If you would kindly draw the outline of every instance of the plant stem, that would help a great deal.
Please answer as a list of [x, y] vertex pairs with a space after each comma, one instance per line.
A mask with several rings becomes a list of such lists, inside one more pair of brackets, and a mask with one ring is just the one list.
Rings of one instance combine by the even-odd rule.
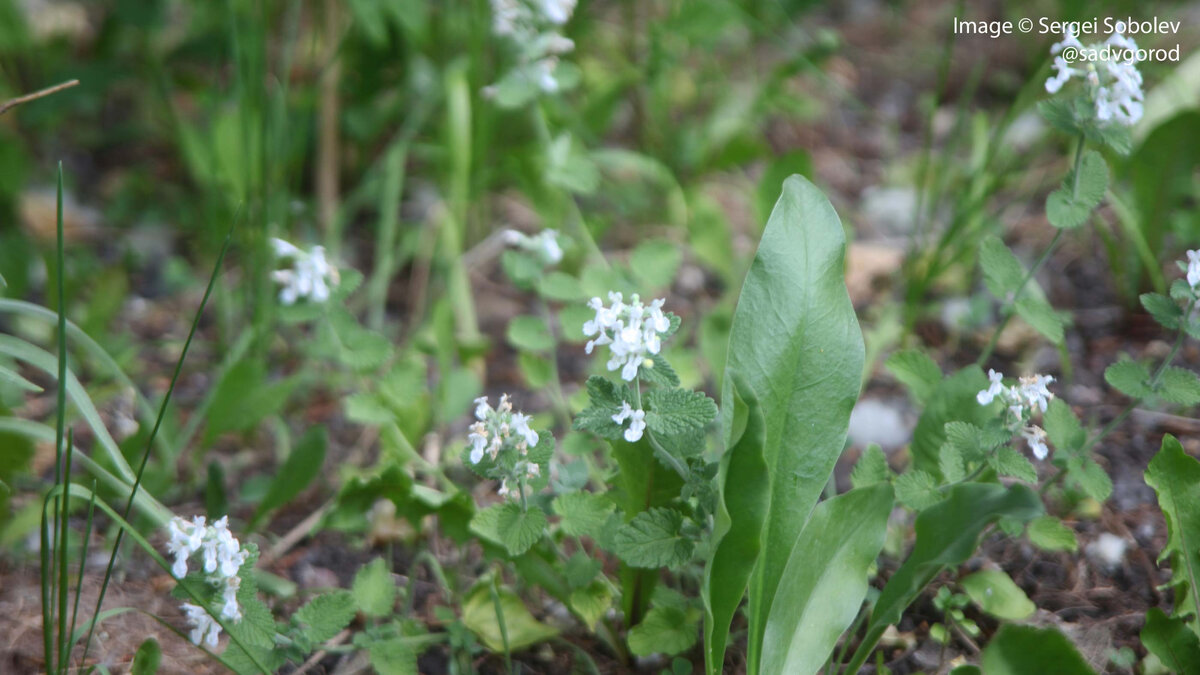
[[1002, 309], [1003, 316], [994, 331], [988, 343], [976, 361], [976, 365], [983, 366], [991, 356], [998, 342], [1000, 336], [1015, 313], [1015, 306], [1025, 288], [1031, 280], [1045, 263], [1061, 239], [1065, 230], [1057, 229], [1056, 233], [1050, 243], [1022, 280], [1012, 297], [1006, 300]]

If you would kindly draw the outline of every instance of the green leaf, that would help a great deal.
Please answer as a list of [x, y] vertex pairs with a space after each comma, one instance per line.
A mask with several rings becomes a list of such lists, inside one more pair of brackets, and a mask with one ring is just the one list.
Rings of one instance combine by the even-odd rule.
[[1188, 627], [1186, 622], [1179, 618], [1168, 618], [1164, 612], [1157, 608], [1152, 608], [1147, 611], [1145, 624], [1140, 634], [1142, 643], [1150, 653], [1157, 657], [1169, 671], [1176, 673], [1200, 673], [1200, 638]]
[[507, 588], [500, 588], [498, 592], [499, 604], [503, 615], [504, 629], [503, 634], [496, 610], [490, 582], [476, 584], [462, 604], [462, 623], [478, 637], [492, 652], [505, 652], [505, 634], [509, 651], [517, 651], [551, 638], [558, 634], [557, 630], [535, 619], [518, 596]]
[[302, 492], [321, 473], [326, 451], [326, 436], [324, 427], [317, 426], [307, 431], [300, 439], [279, 468], [270, 484], [266, 494], [261, 500], [251, 521], [251, 527], [259, 522], [268, 512], [285, 504]]
[[1026, 273], [1022, 265], [999, 237], [988, 235], [980, 244], [979, 259], [984, 275], [985, 284], [991, 293], [999, 300], [1006, 301], [1018, 291]]
[[538, 281], [538, 291], [544, 298], [565, 302], [579, 301], [585, 298], [585, 294], [579, 281], [574, 277], [561, 271], [553, 271]]
[[854, 490], [818, 503], [792, 551], [765, 627], [760, 673], [816, 673], [829, 657], [839, 638], [858, 614], [867, 591], [869, 569], [875, 562], [884, 544], [888, 519], [894, 504], [892, 488], [885, 483]]
[[1145, 365], [1135, 361], [1124, 359], [1111, 364], [1105, 371], [1104, 376], [1109, 385], [1128, 396], [1135, 399], [1146, 398], [1153, 393], [1149, 385], [1150, 375]]
[[1058, 451], [1074, 451], [1080, 449], [1086, 441], [1086, 434], [1070, 406], [1059, 398], [1052, 400], [1043, 416], [1043, 425], [1052, 444]]
[[859, 488], [890, 481], [892, 474], [886, 456], [880, 447], [875, 444], [870, 444], [856, 463], [851, 473], [850, 479], [853, 488]]
[[677, 387], [681, 384], [678, 376], [673, 368], [661, 354], [655, 354], [652, 358], [653, 365], [648, 367], [644, 364], [639, 370], [639, 377], [644, 382], [670, 388]]
[[351, 590], [357, 610], [370, 617], [389, 617], [393, 611], [397, 589], [387, 562], [382, 558], [377, 558], [357, 571]]
[[1015, 478], [1028, 483], [1037, 483], [1037, 470], [1029, 459], [1019, 452], [1009, 447], [1001, 447], [988, 457], [988, 463], [998, 474]]
[[517, 556], [528, 550], [544, 535], [547, 523], [545, 514], [538, 507], [530, 507], [528, 511], [522, 511], [519, 505], [512, 502], [491, 506], [476, 513], [470, 523], [471, 531], [480, 536], [504, 547], [510, 555]]
[[418, 655], [416, 650], [402, 638], [371, 640], [366, 647], [370, 664], [379, 675], [418, 675], [417, 659]]
[[631, 272], [641, 287], [650, 290], [669, 288], [675, 277], [682, 259], [683, 247], [675, 243], [659, 240], [649, 240], [639, 244], [630, 255], [629, 264]]
[[295, 383], [292, 378], [272, 383], [267, 383], [265, 365], [259, 360], [247, 359], [238, 363], [228, 370], [216, 387], [208, 410], [205, 436], [206, 442], [210, 442], [223, 432], [250, 429], [267, 417], [279, 411], [285, 403]]
[[988, 407], [979, 404], [976, 396], [979, 391], [987, 387], [988, 379], [977, 366], [972, 365], [955, 372], [940, 383], [931, 396], [914, 429], [912, 442], [910, 447], [914, 466], [931, 474], [935, 479], [940, 477], [940, 449], [947, 439], [947, 422], [967, 422], [981, 428], [995, 417], [995, 413]]
[[1002, 517], [1028, 521], [1042, 514], [1043, 507], [1039, 496], [1026, 486], [1018, 484], [1007, 488], [998, 484], [966, 483], [951, 488], [945, 500], [922, 511], [917, 517], [915, 525], [916, 541], [908, 558], [888, 581], [875, 605], [863, 640], [845, 672], [859, 672], [888, 625], [898, 623], [904, 610], [931, 580], [946, 567], [963, 563], [974, 553], [984, 528]]
[[895, 483], [896, 497], [899, 502], [916, 511], [921, 511], [941, 501], [945, 496], [938, 488], [937, 480], [928, 472], [917, 469], [911, 469], [896, 478]]
[[654, 433], [673, 436], [704, 429], [716, 417], [717, 409], [715, 402], [702, 393], [681, 389], [655, 389], [646, 394], [645, 399], [649, 406], [645, 419], [648, 428]]
[[1168, 527], [1168, 539], [1158, 561], [1169, 560], [1171, 567], [1171, 580], [1168, 585], [1174, 588], [1174, 617], [1187, 618], [1192, 630], [1200, 634], [1200, 617], [1197, 613], [1197, 582], [1200, 575], [1200, 462], [1184, 453], [1182, 445], [1173, 435], [1164, 435], [1160, 450], [1149, 464], [1145, 474], [1146, 483], [1155, 490]]
[[1089, 458], [1078, 459], [1072, 458], [1068, 460], [1067, 479], [1069, 483], [1079, 486], [1090, 497], [1103, 503], [1112, 494], [1113, 486], [1111, 479], [1099, 464]]
[[771, 487], [769, 474], [763, 456], [765, 437], [765, 422], [757, 397], [746, 381], [735, 371], [726, 371], [726, 377], [732, 379], [732, 398], [725, 400], [735, 408], [733, 418], [745, 420], [744, 428], [735, 442], [722, 455], [716, 480], [718, 493], [712, 538], [713, 548], [704, 572], [701, 592], [706, 612], [704, 631], [706, 673], [718, 675], [724, 671], [724, 658], [732, 619], [745, 593], [750, 576], [760, 552]]
[[1029, 523], [1026, 534], [1031, 542], [1040, 549], [1046, 551], [1065, 551], [1076, 552], [1078, 545], [1076, 534], [1073, 529], [1054, 516], [1046, 515], [1034, 519]]
[[677, 510], [659, 507], [640, 513], [618, 530], [614, 536], [614, 553], [630, 566], [640, 568], [676, 567], [690, 560], [694, 544], [691, 538], [682, 533], [683, 515]]
[[591, 404], [574, 418], [574, 429], [582, 431], [589, 431], [608, 440], [620, 440], [625, 427], [613, 421], [612, 417], [621, 411], [623, 402], [633, 403], [633, 393], [626, 384], [617, 384], [606, 378], [598, 376], [590, 376], [587, 381], [586, 386]]
[[162, 652], [160, 645], [152, 636], [143, 641], [136, 651], [130, 667], [130, 675], [154, 675], [160, 667]]
[[41, 393], [43, 388], [25, 378], [15, 371], [0, 364], [0, 383], [11, 384], [24, 391], [34, 393]]
[[560, 516], [559, 527], [568, 536], [587, 536], [595, 539], [608, 520], [616, 507], [606, 495], [583, 492], [574, 492], [560, 495], [553, 500], [552, 507], [555, 513]]
[[932, 358], [920, 350], [911, 349], [897, 352], [887, 359], [884, 365], [899, 381], [905, 385], [915, 400], [920, 406], [925, 404], [943, 378], [942, 370]]
[[960, 581], [960, 585], [971, 600], [983, 611], [1001, 620], [1018, 621], [1027, 618], [1036, 611], [1036, 606], [1003, 570], [983, 570], [968, 576]]
[[942, 447], [939, 460], [939, 468], [944, 480], [951, 483], [960, 482], [968, 475], [968, 471], [964, 454], [960, 446], [948, 440]]
[[982, 670], [989, 675], [1025, 675], [1052, 672], [1056, 675], [1096, 675], [1067, 638], [1053, 628], [1040, 629], [1035, 627], [1015, 624], [1004, 624], [984, 649], [981, 656]]
[[655, 606], [648, 612], [643, 620], [629, 631], [628, 640], [630, 650], [635, 656], [645, 657], [656, 653], [670, 656], [687, 651], [697, 642], [699, 613], [682, 607], [670, 606]]
[[1160, 325], [1169, 330], [1177, 330], [1183, 317], [1183, 310], [1175, 301], [1164, 295], [1157, 293], [1146, 293], [1139, 296], [1142, 305], [1147, 311]]
[[320, 644], [334, 637], [352, 621], [356, 613], [355, 600], [351, 592], [341, 590], [315, 596], [293, 614], [293, 621], [303, 626], [303, 635], [314, 644]]
[[570, 608], [581, 620], [589, 630], [594, 630], [599, 621], [611, 607], [613, 598], [609, 583], [602, 580], [596, 580], [586, 586], [573, 590], [568, 599], [568, 604]]
[[543, 265], [532, 256], [520, 251], [512, 250], [505, 250], [501, 255], [501, 267], [515, 286], [523, 290], [528, 290], [534, 287], [543, 272]]
[[1192, 371], [1182, 368], [1172, 366], [1163, 371], [1159, 381], [1157, 394], [1164, 400], [1171, 403], [1188, 406], [1193, 406], [1200, 402], [1200, 378]]
[[1051, 225], [1058, 228], [1069, 229], [1077, 227], [1085, 223], [1089, 215], [1101, 202], [1107, 190], [1109, 176], [1107, 164], [1100, 153], [1090, 149], [1081, 157], [1077, 181], [1074, 171], [1070, 172], [1062, 186], [1048, 196], [1046, 206], [1047, 218]]
[[555, 341], [546, 324], [541, 318], [530, 316], [517, 316], [510, 321], [507, 330], [507, 339], [512, 346], [520, 350], [536, 352], [547, 352], [554, 348]]
[[1061, 343], [1064, 336], [1064, 330], [1062, 320], [1048, 303], [1041, 298], [1033, 295], [1023, 295], [1015, 304], [1016, 313], [1040, 334], [1055, 344]]
[[795, 175], [784, 182], [783, 191], [767, 223], [755, 257], [747, 273], [734, 314], [722, 394], [722, 418], [726, 447], [733, 446], [733, 379], [727, 373], [738, 372], [760, 396], [766, 438], [763, 454], [772, 485], [766, 519], [763, 554], [750, 580], [749, 671], [756, 670], [766, 620], [791, 549], [827, 483], [844, 444], [850, 412], [859, 394], [864, 358], [862, 335], [844, 283], [845, 237], [841, 222], [827, 198], [806, 179]]

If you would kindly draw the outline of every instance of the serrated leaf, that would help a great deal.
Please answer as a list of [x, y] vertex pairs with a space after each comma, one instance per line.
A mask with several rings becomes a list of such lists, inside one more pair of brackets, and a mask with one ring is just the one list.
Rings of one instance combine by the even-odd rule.
[[1197, 612], [1197, 584], [1200, 579], [1200, 462], [1185, 453], [1182, 446], [1173, 435], [1164, 435], [1160, 450], [1150, 462], [1145, 473], [1146, 483], [1155, 490], [1168, 527], [1168, 539], [1158, 561], [1169, 561], [1171, 568], [1171, 580], [1169, 584], [1174, 590], [1174, 607], [1173, 616], [1187, 619], [1192, 629], [1200, 635], [1200, 616]]
[[910, 449], [915, 467], [931, 474], [936, 478], [940, 475], [940, 448], [946, 440], [946, 426], [948, 422], [960, 421], [969, 422], [980, 428], [995, 420], [995, 413], [986, 406], [979, 405], [976, 396], [979, 391], [987, 387], [988, 379], [977, 366], [972, 365], [964, 368], [947, 377], [938, 385], [922, 413], [914, 430]]
[[555, 341], [546, 324], [541, 318], [530, 316], [517, 316], [509, 322], [506, 334], [509, 343], [517, 349], [534, 352], [547, 352], [554, 347]]
[[884, 365], [897, 379], [906, 386], [912, 396], [918, 404], [924, 405], [943, 378], [942, 370], [933, 359], [922, 351], [911, 349], [897, 352], [888, 358]]
[[1156, 392], [1159, 397], [1168, 402], [1188, 406], [1193, 406], [1200, 402], [1200, 378], [1192, 371], [1182, 368], [1172, 366], [1167, 368], [1161, 375]]
[[1164, 612], [1157, 608], [1152, 608], [1147, 611], [1145, 624], [1140, 634], [1142, 643], [1150, 653], [1157, 657], [1171, 673], [1200, 673], [1200, 638], [1190, 629], [1185, 621], [1177, 617], [1169, 619]]
[[644, 382], [670, 388], [680, 386], [680, 380], [674, 369], [660, 352], [652, 357], [653, 365], [648, 367], [643, 364], [639, 369], [639, 378]]
[[614, 553], [631, 567], [646, 568], [676, 567], [690, 560], [694, 545], [693, 540], [682, 533], [683, 515], [678, 511], [670, 508], [656, 507], [638, 514], [629, 522], [621, 526], [614, 535]]
[[1054, 516], [1046, 515], [1035, 519], [1029, 523], [1026, 533], [1032, 543], [1040, 549], [1046, 551], [1065, 551], [1076, 552], [1078, 543], [1075, 531]]
[[1090, 497], [1100, 502], [1106, 501], [1112, 493], [1113, 487], [1111, 479], [1098, 463], [1090, 459], [1078, 459], [1072, 458], [1068, 463], [1067, 481], [1079, 487]]
[[504, 547], [509, 554], [514, 556], [521, 555], [534, 545], [544, 534], [547, 523], [545, 515], [536, 505], [523, 512], [518, 504], [510, 502], [493, 506], [476, 513], [470, 522], [470, 530], [480, 536]]
[[1048, 197], [1046, 207], [1048, 221], [1055, 227], [1066, 229], [1074, 228], [1084, 224], [1092, 211], [1100, 204], [1107, 190], [1109, 176], [1107, 164], [1100, 153], [1090, 149], [1080, 158], [1078, 174], [1073, 170], [1069, 173], [1063, 185]]
[[1064, 330], [1062, 320], [1045, 300], [1030, 294], [1025, 294], [1015, 304], [1015, 310], [1020, 317], [1040, 334], [1055, 344], [1061, 343], [1064, 336]]
[[616, 507], [607, 496], [584, 492], [574, 492], [560, 495], [553, 500], [552, 507], [555, 513], [560, 516], [559, 527], [566, 534], [572, 536], [586, 536], [595, 538]]
[[923, 510], [941, 501], [945, 496], [937, 489], [937, 480], [928, 472], [918, 469], [911, 469], [896, 478], [894, 484], [897, 500], [909, 508], [918, 511]]
[[1063, 401], [1057, 398], [1052, 400], [1043, 416], [1043, 425], [1049, 439], [1056, 449], [1063, 451], [1075, 451], [1082, 447], [1086, 439], [1086, 434], [1077, 418], [1069, 406]]
[[579, 550], [568, 559], [563, 568], [563, 575], [566, 579], [569, 587], [573, 589], [581, 589], [589, 585], [602, 570], [603, 564], [601, 560], [591, 557], [584, 550]]
[[1025, 276], [1025, 270], [1012, 252], [998, 237], [991, 235], [981, 241], [979, 252], [979, 259], [984, 275], [985, 284], [991, 293], [999, 300], [1006, 301], [1018, 290]]
[[354, 596], [349, 591], [336, 591], [315, 596], [293, 614], [293, 621], [302, 626], [303, 635], [313, 644], [320, 644], [334, 637], [352, 621], [356, 612]]
[[417, 664], [418, 655], [415, 649], [402, 638], [371, 640], [366, 646], [369, 661], [372, 667], [380, 675], [419, 675]]
[[598, 622], [611, 607], [613, 598], [609, 584], [604, 581], [597, 580], [584, 587], [572, 591], [568, 599], [569, 607], [583, 622], [590, 630], [594, 630]]
[[1029, 459], [1019, 452], [1009, 447], [1001, 447], [988, 457], [988, 463], [998, 474], [1015, 478], [1028, 483], [1035, 483], [1037, 479], [1037, 471]]
[[397, 589], [390, 570], [384, 558], [376, 558], [357, 572], [352, 585], [351, 591], [357, 609], [369, 617], [380, 617], [389, 616], [393, 610]]
[[715, 402], [702, 393], [681, 389], [657, 389], [646, 393], [645, 400], [649, 406], [645, 419], [648, 428], [654, 433], [669, 436], [674, 436], [703, 429], [716, 418], [717, 410]]
[[968, 472], [962, 450], [955, 443], [948, 441], [941, 448], [939, 466], [944, 480], [951, 483], [958, 482], [965, 478]]
[[960, 584], [970, 599], [983, 611], [1001, 620], [1018, 621], [1025, 619], [1036, 611], [1036, 607], [1020, 587], [1002, 570], [983, 570], [972, 574], [961, 580]]
[[635, 656], [645, 657], [656, 653], [671, 656], [688, 650], [696, 643], [698, 636], [698, 613], [673, 606], [655, 606], [650, 610], [639, 624], [630, 629], [628, 639], [629, 649]]
[[674, 279], [682, 258], [683, 247], [674, 243], [660, 240], [648, 240], [638, 245], [631, 254], [629, 262], [630, 270], [642, 288], [649, 290], [668, 288]]
[[853, 488], [859, 488], [889, 481], [892, 473], [887, 461], [886, 455], [878, 445], [872, 443], [866, 449], [855, 465], [851, 473], [850, 479]]
[[623, 402], [633, 402], [633, 394], [626, 384], [616, 384], [606, 378], [598, 376], [590, 376], [586, 384], [590, 405], [575, 417], [574, 428], [581, 431], [589, 431], [608, 440], [620, 440], [624, 431], [624, 426], [613, 421], [612, 417], [620, 412]]
[[1174, 330], [1178, 328], [1183, 314], [1182, 308], [1173, 300], [1164, 295], [1157, 293], [1146, 293], [1139, 296], [1142, 305], [1147, 311], [1160, 325], [1169, 330]]
[[1150, 375], [1146, 366], [1136, 361], [1125, 359], [1112, 364], [1105, 370], [1104, 377], [1109, 385], [1131, 398], [1139, 399], [1148, 397], [1153, 393], [1149, 385]]

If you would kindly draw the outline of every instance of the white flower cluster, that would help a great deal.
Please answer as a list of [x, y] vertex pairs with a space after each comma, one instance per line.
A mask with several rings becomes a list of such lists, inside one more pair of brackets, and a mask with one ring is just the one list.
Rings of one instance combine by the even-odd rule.
[[[208, 526], [203, 516], [198, 516], [189, 521], [176, 516], [168, 524], [168, 535], [167, 550], [175, 557], [171, 572], [174, 577], [181, 579], [187, 575], [189, 556], [200, 551], [202, 558], [202, 569], [212, 583], [220, 589], [222, 602], [221, 613], [222, 618], [233, 621], [240, 621], [242, 615], [237, 599], [237, 593], [240, 586], [239, 570], [246, 561], [247, 555], [228, 528], [228, 520], [225, 516]], [[192, 627], [190, 637], [195, 644], [199, 644], [202, 638], [210, 647], [215, 647], [221, 629], [204, 608], [188, 603], [183, 603], [182, 607]]]
[[530, 236], [516, 230], [509, 229], [504, 231], [503, 236], [505, 243], [531, 253], [537, 257], [543, 265], [548, 266], [556, 265], [563, 259], [563, 252], [558, 240], [559, 234], [555, 229], [546, 229], [535, 235]]
[[1188, 250], [1186, 253], [1187, 258], [1186, 269], [1186, 280], [1190, 287], [1194, 290], [1200, 289], [1200, 250]]
[[[519, 453], [520, 459], [514, 464], [514, 476], [523, 475], [527, 478], [535, 478], [541, 475], [539, 464], [526, 460], [529, 448], [538, 445], [540, 435], [530, 427], [531, 416], [514, 411], [508, 396], [503, 394], [495, 410], [490, 406], [486, 396], [475, 399], [475, 416], [477, 420], [470, 428], [468, 439], [471, 444], [470, 461], [476, 465], [483, 459], [485, 452], [493, 461], [506, 449]], [[508, 484], [509, 476], [504, 476], [498, 491], [499, 496], [507, 496], [513, 492]]]
[[[1052, 45], [1051, 52], [1055, 56], [1053, 66], [1056, 73], [1045, 82], [1045, 89], [1052, 94], [1058, 92], [1072, 76], [1078, 76], [1086, 80], [1096, 111], [1096, 118], [1102, 122], [1115, 121], [1126, 126], [1134, 125], [1143, 115], [1142, 77], [1137, 67], [1139, 51], [1135, 42], [1122, 34], [1125, 27], [1123, 22], [1118, 22], [1116, 31], [1103, 43], [1084, 46], [1070, 29], [1062, 41]], [[1076, 68], [1061, 55], [1068, 48], [1077, 55], [1076, 62], [1082, 61], [1085, 65]]]
[[1048, 454], [1049, 450], [1046, 444], [1046, 434], [1043, 429], [1030, 423], [1034, 410], [1044, 413], [1054, 396], [1047, 386], [1054, 381], [1054, 377], [1047, 375], [1020, 376], [1018, 385], [1005, 386], [1003, 382], [1003, 374], [989, 369], [989, 387], [979, 392], [976, 398], [980, 405], [988, 405], [998, 398], [1005, 404], [1008, 424], [1025, 438], [1031, 450], [1037, 459], [1044, 460]]
[[586, 353], [591, 354], [596, 345], [609, 345], [611, 354], [607, 367], [609, 371], [621, 370], [623, 380], [631, 381], [637, 376], [639, 368], [647, 364], [648, 357], [660, 353], [662, 337], [670, 330], [670, 321], [662, 310], [665, 299], [656, 299], [647, 306], [643, 305], [637, 293], [632, 295], [630, 303], [624, 303], [622, 293], [611, 291], [608, 295], [611, 305], [606, 307], [599, 297], [592, 298], [587, 305], [596, 312], [595, 318], [584, 323], [583, 332], [586, 337], [593, 337], [586, 345]]
[[625, 439], [631, 443], [638, 441], [642, 437], [646, 424], [644, 420], [645, 416], [644, 410], [639, 409], [635, 409], [626, 401], [622, 401], [622, 409], [615, 415], [613, 415], [611, 419], [618, 424], [624, 426], [625, 421], [629, 419], [629, 428], [625, 430], [624, 435]]
[[292, 268], [276, 270], [272, 274], [273, 280], [282, 285], [279, 298], [284, 305], [293, 305], [298, 299], [306, 299], [318, 303], [324, 303], [330, 296], [330, 284], [336, 285], [339, 279], [338, 270], [326, 261], [324, 248], [316, 245], [308, 253], [288, 242], [277, 238], [272, 238], [271, 243], [278, 258], [292, 261]]
[[551, 93], [558, 91], [560, 84], [555, 74], [560, 56], [574, 50], [574, 42], [557, 32], [570, 18], [574, 11], [577, 0], [491, 0], [494, 34], [511, 40], [521, 49], [520, 67], [527, 70], [544, 92]]

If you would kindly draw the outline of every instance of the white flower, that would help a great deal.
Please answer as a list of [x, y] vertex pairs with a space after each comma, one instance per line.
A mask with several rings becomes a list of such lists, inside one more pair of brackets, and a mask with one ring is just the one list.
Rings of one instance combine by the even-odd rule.
[[204, 608], [186, 602], [181, 604], [181, 609], [185, 612], [188, 622], [192, 627], [189, 636], [193, 644], [199, 645], [202, 639], [210, 649], [216, 648], [218, 644], [218, 638], [221, 631], [220, 625], [216, 623]]
[[1030, 425], [1021, 430], [1021, 434], [1026, 440], [1035, 457], [1039, 460], [1043, 460], [1047, 457], [1049, 450], [1046, 444], [1046, 432], [1038, 426]]
[[223, 618], [232, 621], [240, 621], [242, 617], [237, 599], [237, 595], [240, 585], [240, 578], [234, 575], [225, 585], [222, 590], [222, 599], [223, 603], [221, 613]]
[[324, 247], [316, 246], [308, 253], [290, 243], [280, 239], [271, 239], [277, 257], [291, 261], [292, 267], [274, 271], [271, 278], [282, 286], [279, 296], [280, 302], [290, 306], [303, 298], [316, 303], [323, 303], [330, 298], [330, 283], [336, 284], [339, 278], [337, 270], [326, 260]]
[[570, 18], [576, 6], [576, 0], [541, 0], [541, 8], [544, 15], [551, 23], [559, 25], [565, 24]]
[[[1116, 31], [1103, 43], [1084, 46], [1070, 30], [1064, 35], [1064, 39], [1051, 47], [1051, 54], [1055, 56], [1053, 66], [1055, 74], [1046, 81], [1045, 88], [1051, 94], [1058, 92], [1071, 78], [1076, 76], [1085, 79], [1088, 93], [1095, 107], [1096, 117], [1101, 122], [1113, 121], [1126, 126], [1134, 125], [1142, 116], [1144, 111], [1143, 102], [1142, 77], [1137, 67], [1139, 52], [1135, 41], [1123, 35], [1124, 23], [1118, 22]], [[1073, 49], [1077, 61], [1087, 64], [1083, 67], [1074, 67], [1060, 55], [1068, 47]]]
[[501, 480], [501, 485], [497, 492], [498, 495], [504, 497], [511, 493], [507, 483], [507, 477]]
[[174, 577], [179, 578], [185, 577], [187, 573], [187, 558], [202, 546], [204, 531], [204, 517], [199, 516], [191, 523], [182, 518], [175, 516], [168, 524], [169, 539], [167, 543], [167, 550], [174, 555], [174, 563], [171, 570]]
[[636, 442], [642, 437], [646, 424], [644, 420], [645, 414], [644, 410], [638, 409], [633, 409], [629, 402], [623, 401], [621, 410], [617, 414], [612, 416], [612, 420], [618, 424], [623, 426], [626, 419], [630, 421], [629, 428], [625, 430], [624, 435], [625, 439], [629, 442]]
[[1186, 252], [1188, 262], [1186, 276], [1187, 282], [1191, 288], [1196, 289], [1200, 286], [1200, 250], [1190, 250]]
[[1054, 377], [1047, 375], [1033, 375], [1020, 377], [1020, 396], [1031, 409], [1037, 407], [1042, 413], [1046, 411], [1049, 400], [1054, 399], [1054, 394], [1048, 390], [1047, 386], [1054, 381]]
[[533, 236], [529, 236], [512, 229], [503, 232], [503, 238], [505, 242], [535, 255], [544, 266], [550, 266], [558, 264], [562, 260], [563, 252], [558, 240], [559, 234], [555, 229], [546, 229]]
[[[209, 576], [208, 581], [216, 586], [221, 593], [223, 604], [221, 612], [224, 618], [235, 621], [241, 620], [241, 615], [237, 600], [237, 591], [240, 586], [239, 570], [247, 559], [247, 554], [228, 528], [228, 518], [224, 517], [207, 526], [204, 517], [198, 515], [190, 523], [179, 517], [173, 518], [168, 524], [168, 551], [176, 556], [171, 572], [177, 579], [187, 575], [187, 558], [198, 550], [203, 556], [202, 570]], [[202, 608], [185, 604], [185, 609], [194, 628], [192, 635], [193, 642], [198, 643], [203, 635], [210, 646], [215, 647], [219, 626], [212, 622]]]
[[977, 401], [982, 405], [987, 405], [991, 403], [997, 395], [1002, 394], [1005, 389], [1002, 380], [1003, 374], [989, 368], [989, 387], [985, 390], [981, 390], [977, 395]]
[[537, 445], [539, 437], [536, 431], [532, 430], [529, 426], [530, 416], [517, 412], [512, 415], [512, 430], [523, 437], [526, 444], [531, 447]]
[[475, 399], [474, 402], [476, 406], [474, 412], [474, 414], [477, 420], [482, 420], [486, 419], [487, 414], [493, 410], [488, 403], [488, 396], [482, 396]]
[[588, 306], [597, 313], [593, 319], [584, 323], [583, 330], [585, 337], [592, 337], [584, 349], [590, 354], [596, 345], [610, 345], [610, 357], [606, 365], [609, 371], [620, 370], [623, 380], [631, 381], [637, 377], [639, 368], [651, 362], [648, 357], [660, 353], [662, 337], [670, 328], [670, 320], [662, 311], [663, 299], [654, 300], [648, 307], [642, 304], [638, 295], [634, 293], [629, 304], [624, 303], [622, 293], [609, 292], [610, 307], [606, 307], [598, 297], [590, 299]]

